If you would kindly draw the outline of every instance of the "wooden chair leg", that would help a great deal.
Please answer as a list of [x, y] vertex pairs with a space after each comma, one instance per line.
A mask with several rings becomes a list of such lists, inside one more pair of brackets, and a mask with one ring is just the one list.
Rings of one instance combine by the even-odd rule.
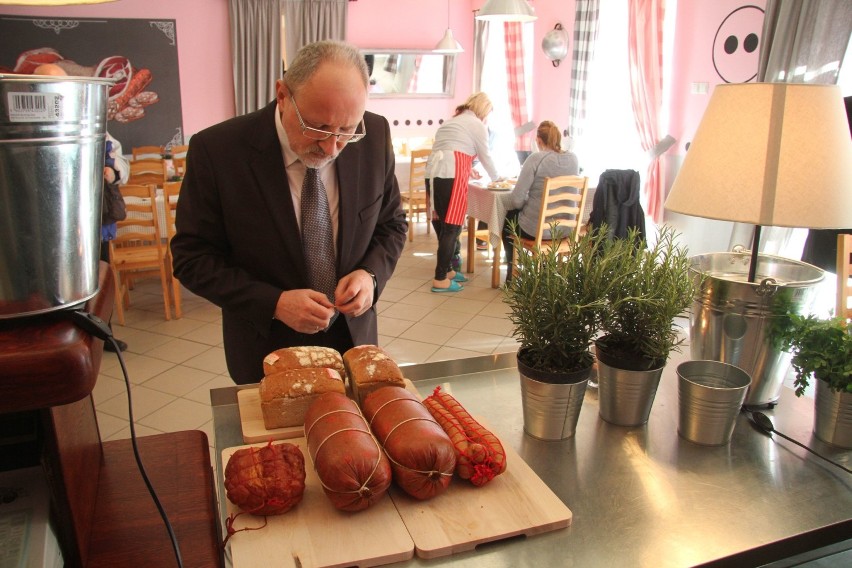
[[161, 287], [162, 289], [164, 305], [165, 317], [167, 321], [171, 321], [170, 296], [169, 289], [168, 278], [165, 267], [165, 265], [161, 265], [160, 270]]
[[124, 294], [126, 293], [126, 289], [121, 286], [121, 278], [118, 270], [113, 269], [113, 275], [115, 283], [115, 291], [114, 302], [117, 322], [121, 325], [125, 324], [124, 308], [123, 304], [124, 300]]
[[179, 281], [174, 277], [173, 270], [171, 276], [172, 291], [174, 303], [175, 313], [175, 319], [179, 319], [182, 317], [181, 294], [181, 285]]

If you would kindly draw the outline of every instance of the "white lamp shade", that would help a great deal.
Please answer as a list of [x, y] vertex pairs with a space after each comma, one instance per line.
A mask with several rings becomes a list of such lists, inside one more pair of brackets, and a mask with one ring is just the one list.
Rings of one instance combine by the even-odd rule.
[[448, 28], [443, 37], [432, 51], [439, 53], [459, 53], [464, 51], [460, 44], [455, 39], [452, 33], [452, 30]]
[[707, 218], [768, 226], [810, 228], [852, 228], [852, 140], [840, 88], [833, 85], [771, 83], [721, 84], [716, 87], [665, 204], [669, 211]]
[[487, 0], [483, 7], [479, 10], [476, 16], [477, 20], [502, 21], [511, 21], [526, 22], [533, 21], [537, 19], [533, 9], [526, 0]]

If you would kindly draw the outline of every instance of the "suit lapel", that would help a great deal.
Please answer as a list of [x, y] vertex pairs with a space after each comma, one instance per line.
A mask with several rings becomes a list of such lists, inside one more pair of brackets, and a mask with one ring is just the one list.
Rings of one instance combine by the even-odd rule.
[[339, 155], [336, 160], [336, 165], [339, 193], [339, 209], [338, 256], [337, 261], [339, 273], [341, 266], [345, 266], [344, 259], [349, 259], [351, 255], [352, 245], [357, 239], [364, 236], [355, 235], [358, 227], [357, 218], [359, 207], [359, 185], [361, 161], [361, 154], [364, 146], [360, 143], [355, 143], [347, 146]]
[[288, 253], [295, 266], [281, 268], [288, 271], [292, 270], [300, 274], [307, 274], [301, 244], [301, 238], [277, 133], [275, 129], [274, 114], [278, 106], [273, 101], [259, 117], [259, 121], [254, 130], [248, 134], [255, 152], [250, 164], [259, 191], [266, 202], [274, 223]]

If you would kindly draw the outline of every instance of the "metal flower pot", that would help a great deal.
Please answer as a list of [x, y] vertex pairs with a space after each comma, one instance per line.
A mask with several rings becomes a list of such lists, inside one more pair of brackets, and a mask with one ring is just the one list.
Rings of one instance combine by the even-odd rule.
[[525, 432], [532, 437], [543, 440], [560, 440], [572, 437], [575, 433], [591, 368], [569, 373], [546, 373], [530, 368], [519, 359], [517, 363], [519, 372]]
[[852, 393], [833, 391], [823, 380], [817, 380], [815, 390], [815, 405], [814, 432], [817, 438], [827, 443], [846, 449], [852, 449]]
[[612, 424], [623, 426], [638, 426], [647, 423], [664, 367], [647, 370], [633, 370], [623, 369], [613, 366], [614, 361], [605, 362], [606, 357], [602, 358], [600, 348], [596, 347], [598, 358], [598, 392], [600, 417], [605, 421]]

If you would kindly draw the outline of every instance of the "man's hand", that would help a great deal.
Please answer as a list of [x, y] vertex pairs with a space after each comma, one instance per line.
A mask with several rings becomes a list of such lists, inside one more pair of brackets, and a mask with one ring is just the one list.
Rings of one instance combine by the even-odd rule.
[[116, 180], [116, 173], [114, 169], [108, 166], [104, 166], [104, 181], [109, 184], [113, 184]]
[[343, 277], [339, 282], [335, 291], [336, 307], [341, 313], [356, 317], [360, 316], [368, 311], [372, 305], [375, 292], [372, 276], [366, 271], [362, 269], [358, 269]]
[[274, 316], [291, 328], [302, 333], [313, 334], [327, 328], [335, 312], [335, 308], [323, 293], [307, 288], [282, 292], [277, 303]]

